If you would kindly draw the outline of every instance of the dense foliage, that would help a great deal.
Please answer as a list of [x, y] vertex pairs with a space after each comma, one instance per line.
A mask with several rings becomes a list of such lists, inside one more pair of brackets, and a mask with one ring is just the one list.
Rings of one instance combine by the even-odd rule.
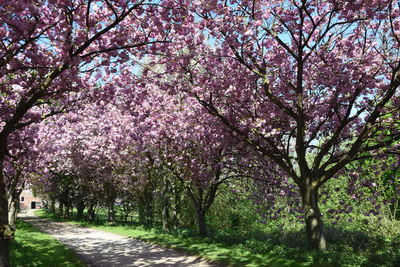
[[48, 201], [49, 208], [65, 217], [71, 217], [75, 209], [78, 220], [95, 221], [98, 209], [106, 209], [108, 223], [136, 218], [145, 225], [160, 224], [165, 232], [196, 225], [200, 236], [208, 236], [211, 228], [238, 228], [254, 224], [267, 224], [274, 220], [292, 221], [303, 220], [309, 250], [327, 249], [327, 234], [323, 222], [325, 218], [331, 223], [359, 221], [366, 223], [376, 220], [396, 223], [399, 215], [400, 65], [400, 2], [392, 0], [348, 1], [275, 0], [271, 1], [223, 0], [132, 0], [94, 1], [51, 0], [45, 1], [0, 1], [0, 252], [0, 265], [8, 266], [8, 245], [15, 229], [15, 214], [21, 190], [28, 185]]

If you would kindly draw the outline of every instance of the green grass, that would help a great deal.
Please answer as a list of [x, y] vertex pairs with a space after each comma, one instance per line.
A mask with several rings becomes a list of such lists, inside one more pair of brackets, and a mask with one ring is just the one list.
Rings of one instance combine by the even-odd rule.
[[11, 242], [11, 266], [18, 267], [18, 266], [23, 267], [37, 266], [44, 267], [82, 267], [86, 266], [74, 252], [49, 235], [41, 232], [36, 229], [30, 224], [18, 219], [16, 227], [17, 229], [15, 236], [15, 240]]
[[[393, 236], [385, 239], [378, 231], [361, 231], [358, 225], [332, 226], [327, 225], [327, 234], [329, 249], [324, 252], [310, 252], [306, 250], [306, 240], [302, 224], [294, 224], [289, 228], [284, 228], [276, 224], [255, 230], [213, 230], [209, 238], [198, 238], [196, 230], [182, 230], [172, 233], [166, 233], [155, 227], [150, 228], [135, 224], [127, 225], [107, 225], [102, 221], [98, 224], [90, 224], [68, 220], [68, 222], [84, 225], [92, 228], [115, 233], [139, 239], [184, 251], [204, 258], [222, 263], [229, 266], [342, 266], [366, 266], [370, 267], [377, 266], [400, 266], [400, 237]], [[45, 211], [41, 211], [36, 214], [53, 220], [60, 220], [57, 217]]]

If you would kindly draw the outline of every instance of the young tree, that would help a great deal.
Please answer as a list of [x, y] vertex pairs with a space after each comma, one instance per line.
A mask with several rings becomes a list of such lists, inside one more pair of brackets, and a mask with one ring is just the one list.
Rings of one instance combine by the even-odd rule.
[[376, 138], [380, 128], [390, 126], [384, 122], [385, 115], [399, 108], [390, 104], [399, 102], [400, 68], [400, 18], [399, 2], [386, 0], [368, 1], [319, 1], [299, 0], [249, 1], [245, 0], [219, 1], [199, 1], [187, 1], [188, 13], [181, 29], [182, 34], [167, 53], [165, 72], [177, 78], [172, 82], [165, 82], [163, 87], [171, 92], [183, 91], [194, 97], [233, 134], [241, 141], [254, 149], [264, 158], [268, 158], [280, 167], [296, 184], [302, 199], [309, 248], [313, 250], [326, 249], [326, 242], [323, 224], [318, 204], [318, 190], [349, 163], [367, 155], [371, 151], [390, 145], [400, 138], [399, 131], [382, 139]]

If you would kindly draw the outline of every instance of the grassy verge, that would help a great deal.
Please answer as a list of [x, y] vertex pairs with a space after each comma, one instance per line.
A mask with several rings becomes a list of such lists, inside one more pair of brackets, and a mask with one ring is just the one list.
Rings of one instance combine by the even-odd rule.
[[[180, 250], [231, 266], [343, 266], [400, 266], [400, 239], [395, 237], [386, 240], [377, 232], [363, 232], [353, 228], [327, 227], [327, 233], [329, 248], [326, 252], [310, 252], [306, 250], [305, 238], [302, 225], [293, 225], [292, 229], [284, 229], [276, 225], [269, 229], [249, 231], [239, 230], [213, 231], [209, 238], [196, 238], [196, 231], [183, 230], [172, 233], [166, 233], [157, 228], [148, 228], [136, 224], [126, 225], [89, 224], [68, 220], [68, 222], [84, 225], [92, 228], [115, 233], [155, 243]], [[54, 220], [61, 220], [55, 216], [41, 210], [37, 215]]]
[[30, 224], [20, 220], [17, 220], [17, 229], [15, 239], [11, 245], [11, 266], [16, 267], [28, 267], [32, 266], [51, 267], [57, 266], [58, 267], [82, 267], [86, 266], [77, 256], [74, 252], [49, 235], [41, 232], [36, 229]]

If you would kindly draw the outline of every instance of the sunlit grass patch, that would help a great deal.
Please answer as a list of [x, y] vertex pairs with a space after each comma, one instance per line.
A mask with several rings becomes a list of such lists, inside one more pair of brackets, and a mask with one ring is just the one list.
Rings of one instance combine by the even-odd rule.
[[30, 224], [20, 220], [17, 220], [17, 229], [14, 240], [11, 245], [11, 266], [16, 267], [28, 267], [32, 266], [49, 267], [83, 267], [87, 265], [70, 249], [49, 235], [41, 232], [36, 229]]

